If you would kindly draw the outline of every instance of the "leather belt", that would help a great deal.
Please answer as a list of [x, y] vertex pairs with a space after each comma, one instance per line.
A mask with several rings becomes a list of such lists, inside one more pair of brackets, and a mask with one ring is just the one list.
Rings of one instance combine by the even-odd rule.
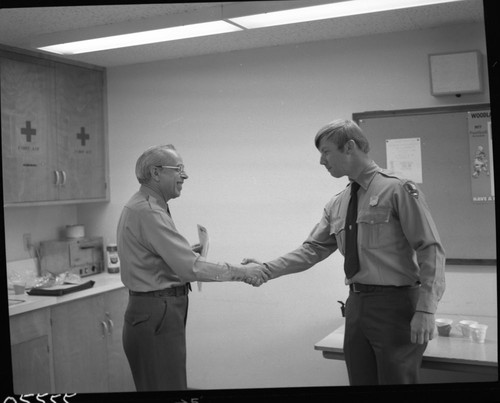
[[393, 289], [395, 290], [400, 289], [406, 289], [414, 287], [411, 285], [400, 286], [384, 285], [370, 285], [357, 283], [353, 283], [348, 285], [351, 292], [358, 293], [366, 293], [380, 291], [385, 291]]
[[191, 289], [190, 283], [184, 284], [186, 285], [172, 287], [161, 290], [158, 290], [146, 292], [138, 292], [129, 290], [129, 295], [134, 296], [156, 297], [160, 297], [173, 296], [175, 297], [187, 295]]

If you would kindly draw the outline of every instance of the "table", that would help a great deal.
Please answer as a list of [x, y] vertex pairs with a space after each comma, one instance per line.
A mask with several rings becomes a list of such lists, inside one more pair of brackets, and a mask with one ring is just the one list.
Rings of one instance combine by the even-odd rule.
[[[438, 336], [436, 329], [435, 337], [429, 342], [423, 357], [422, 368], [473, 373], [498, 376], [497, 333], [497, 317], [465, 316], [440, 314], [435, 317], [454, 319], [453, 325], [464, 319], [474, 320], [488, 325], [487, 337], [484, 344], [476, 343], [462, 336], [458, 329], [454, 326], [449, 337]], [[315, 350], [322, 351], [324, 358], [340, 360], [344, 360], [343, 344], [345, 324], [341, 326], [314, 345]]]

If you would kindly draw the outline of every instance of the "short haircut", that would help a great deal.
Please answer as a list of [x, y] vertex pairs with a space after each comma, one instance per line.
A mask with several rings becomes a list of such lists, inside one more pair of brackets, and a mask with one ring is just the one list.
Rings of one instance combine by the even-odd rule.
[[353, 139], [361, 151], [368, 153], [370, 149], [369, 142], [358, 125], [353, 120], [337, 119], [322, 127], [315, 136], [315, 142], [316, 148], [319, 148], [320, 141], [323, 139], [331, 141], [337, 146], [339, 150], [343, 148], [346, 143]]
[[153, 146], [144, 151], [138, 159], [136, 163], [135, 173], [138, 180], [140, 184], [150, 183], [149, 182], [151, 179], [151, 173], [150, 168], [153, 166], [166, 165], [166, 160], [170, 159], [172, 152], [176, 153], [176, 150], [174, 146], [170, 144], [166, 145], [159, 145]]

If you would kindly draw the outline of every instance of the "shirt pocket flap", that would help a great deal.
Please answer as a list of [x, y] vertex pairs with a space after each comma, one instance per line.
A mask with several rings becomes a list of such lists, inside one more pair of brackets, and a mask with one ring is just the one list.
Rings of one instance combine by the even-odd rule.
[[344, 230], [345, 224], [345, 218], [341, 217], [336, 217], [332, 219], [330, 226], [330, 235], [334, 234], [337, 235], [342, 231]]
[[390, 208], [376, 207], [360, 211], [358, 217], [357, 222], [360, 223], [373, 224], [377, 224], [388, 223], [390, 218], [391, 210]]

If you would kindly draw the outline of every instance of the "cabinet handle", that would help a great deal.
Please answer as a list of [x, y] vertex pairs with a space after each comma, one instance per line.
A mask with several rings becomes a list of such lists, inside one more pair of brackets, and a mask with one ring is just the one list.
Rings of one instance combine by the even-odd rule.
[[58, 186], [59, 186], [60, 178], [60, 174], [58, 170], [57, 170], [53, 172], [55, 173], [55, 185]]
[[102, 338], [105, 338], [106, 337], [106, 333], [110, 333], [109, 332], [108, 326], [105, 321], [102, 321], [101, 324], [103, 328], [103, 333]]
[[61, 185], [64, 186], [66, 183], [66, 175], [65, 171], [61, 171], [62, 175], [62, 179], [63, 177]]
[[110, 314], [107, 312], [106, 311], [107, 320], [109, 327], [108, 334], [111, 335], [112, 335], [114, 328], [114, 323], [111, 319]]

